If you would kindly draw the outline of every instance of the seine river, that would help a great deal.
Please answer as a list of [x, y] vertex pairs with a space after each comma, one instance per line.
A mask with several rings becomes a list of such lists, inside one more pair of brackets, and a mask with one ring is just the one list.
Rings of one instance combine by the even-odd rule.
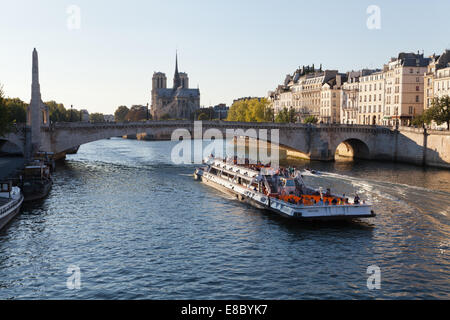
[[[360, 222], [307, 224], [289, 221], [252, 208], [193, 180], [194, 165], [175, 165], [169, 159], [174, 142], [148, 142], [131, 140], [111, 139], [83, 145], [77, 154], [69, 156], [64, 164], [59, 165], [54, 175], [54, 186], [48, 199], [24, 207], [22, 213], [0, 235], [0, 299], [166, 299], [359, 299], [450, 298], [450, 171], [422, 168], [401, 164], [366, 162], [309, 163], [299, 161], [291, 163], [302, 168], [306, 166], [323, 171], [321, 185], [348, 195], [355, 191], [374, 202], [378, 217]], [[377, 265], [381, 272], [381, 289], [369, 290], [367, 286], [367, 267]], [[69, 265], [80, 270], [80, 289], [70, 290], [67, 285]], [[318, 185], [318, 177], [305, 177], [310, 184]]]

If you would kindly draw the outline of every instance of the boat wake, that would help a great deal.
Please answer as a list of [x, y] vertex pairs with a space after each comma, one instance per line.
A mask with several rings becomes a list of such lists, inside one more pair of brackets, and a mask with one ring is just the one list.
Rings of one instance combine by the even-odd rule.
[[374, 203], [382, 204], [388, 202], [401, 207], [409, 212], [416, 210], [423, 213], [433, 213], [448, 217], [450, 216], [450, 193], [440, 190], [433, 190], [422, 187], [400, 183], [361, 178], [352, 176], [329, 172], [320, 172], [320, 176], [313, 174], [307, 174], [308, 178], [315, 180], [315, 178], [328, 179], [334, 184], [339, 183], [339, 188], [347, 191], [353, 189], [350, 193], [355, 192], [359, 194], [363, 194]]

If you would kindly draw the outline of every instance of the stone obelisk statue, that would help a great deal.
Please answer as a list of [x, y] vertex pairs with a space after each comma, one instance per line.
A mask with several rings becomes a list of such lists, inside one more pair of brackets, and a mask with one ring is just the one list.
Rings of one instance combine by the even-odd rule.
[[31, 150], [28, 150], [33, 154], [39, 150], [41, 142], [41, 124], [42, 120], [41, 113], [41, 107], [42, 103], [40, 90], [39, 77], [38, 54], [35, 48], [33, 51], [32, 70], [32, 82], [31, 101], [29, 106], [28, 115], [28, 119], [27, 123], [31, 128]]

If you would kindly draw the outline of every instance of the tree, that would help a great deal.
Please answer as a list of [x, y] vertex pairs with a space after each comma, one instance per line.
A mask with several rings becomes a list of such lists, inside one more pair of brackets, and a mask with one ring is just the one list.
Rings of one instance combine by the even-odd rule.
[[285, 106], [283, 109], [279, 111], [275, 118], [275, 122], [280, 123], [288, 123], [289, 121], [289, 111]]
[[[48, 106], [49, 111], [49, 115], [50, 121], [55, 122], [69, 122], [71, 117], [70, 116], [70, 110], [68, 114], [68, 112], [65, 108], [63, 104], [55, 102], [56, 101], [50, 101], [43, 103]], [[72, 122], [74, 117], [72, 114]]]
[[5, 134], [9, 132], [11, 123], [9, 119], [9, 114], [4, 102], [4, 94], [3, 87], [4, 86], [0, 85], [0, 136], [4, 136]]
[[200, 117], [203, 113], [205, 115], [204, 119], [201, 119], [201, 120], [205, 121], [207, 120], [211, 120], [215, 118], [215, 113], [213, 107], [208, 107], [210, 108], [201, 108], [195, 111], [194, 118], [200, 120]]
[[161, 118], [161, 120], [168, 120], [172, 117], [168, 114], [164, 114]]
[[124, 106], [119, 106], [116, 110], [114, 114], [116, 123], [117, 122], [124, 122], [129, 111], [130, 111], [128, 107]]
[[205, 113], [200, 113], [198, 117], [198, 120], [202, 121], [209, 120], [209, 116]]
[[269, 106], [268, 100], [264, 98], [261, 99], [256, 98], [241, 100], [234, 102], [230, 109], [228, 113], [227, 121], [252, 122], [269, 122], [273, 120], [273, 110]]
[[315, 116], [309, 116], [305, 118], [304, 123], [307, 124], [317, 124], [318, 120]]
[[5, 100], [4, 98], [4, 103], [7, 109], [9, 116], [9, 121], [11, 121], [14, 123], [26, 123], [27, 113], [27, 109], [28, 105], [18, 98], [6, 98]]
[[289, 122], [294, 123], [296, 122], [296, 118], [297, 118], [296, 112], [294, 108], [290, 107], [289, 110]]
[[425, 116], [427, 119], [435, 121], [438, 126], [446, 122], [447, 126], [447, 130], [450, 130], [450, 96], [449, 95], [438, 98], [434, 98], [432, 102], [432, 106], [425, 112]]
[[95, 123], [100, 122], [105, 122], [104, 117], [105, 116], [101, 113], [91, 113], [89, 116], [90, 121]]
[[279, 111], [275, 118], [275, 122], [284, 123], [292, 123], [296, 122], [296, 112], [294, 108], [289, 108], [284, 107], [281, 111]]
[[146, 107], [138, 105], [133, 105], [130, 109], [125, 119], [128, 121], [136, 122], [140, 121], [148, 119], [147, 118], [147, 111]]

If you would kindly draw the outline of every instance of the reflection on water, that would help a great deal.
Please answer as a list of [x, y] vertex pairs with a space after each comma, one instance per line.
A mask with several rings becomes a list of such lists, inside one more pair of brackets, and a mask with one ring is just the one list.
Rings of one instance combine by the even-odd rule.
[[[330, 187], [337, 192], [351, 194], [355, 192], [374, 202], [378, 217], [369, 220], [343, 223], [296, 223], [236, 202], [228, 196], [192, 180], [193, 165], [173, 165], [169, 159], [173, 142], [151, 142], [111, 139], [85, 145], [56, 169], [54, 187], [48, 199], [25, 207], [21, 216], [14, 220], [7, 230], [0, 233], [0, 298], [163, 299], [231, 299], [254, 298], [272, 299], [337, 298], [449, 298], [450, 212], [450, 172], [442, 170], [427, 169], [401, 164], [366, 162], [309, 162], [288, 160], [289, 164], [301, 167], [307, 166], [323, 172], [321, 177], [305, 177], [310, 184]], [[78, 265], [81, 270], [82, 288], [78, 291], [67, 290], [66, 285], [68, 265]], [[367, 266], [376, 264], [381, 268], [382, 276], [381, 290], [367, 290]]]

